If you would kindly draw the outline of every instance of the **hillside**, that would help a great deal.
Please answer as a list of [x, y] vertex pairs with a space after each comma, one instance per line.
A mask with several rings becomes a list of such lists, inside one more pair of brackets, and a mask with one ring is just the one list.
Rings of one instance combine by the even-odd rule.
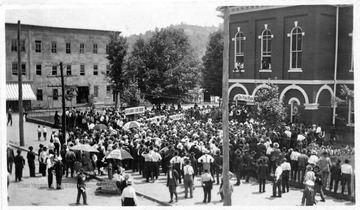
[[[199, 57], [200, 60], [204, 54], [205, 54], [207, 42], [208, 42], [209, 34], [219, 29], [221, 26], [215, 27], [217, 26], [206, 26], [188, 25], [184, 23], [180, 23], [182, 24], [167, 26], [169, 27], [173, 27], [177, 29], [182, 28], [189, 37], [192, 46]], [[129, 54], [132, 50], [132, 47], [136, 40], [140, 37], [144, 38], [146, 40], [150, 38], [153, 34], [155, 30], [150, 30], [152, 31], [147, 31], [143, 34], [136, 35], [136, 34], [126, 37], [129, 45]]]

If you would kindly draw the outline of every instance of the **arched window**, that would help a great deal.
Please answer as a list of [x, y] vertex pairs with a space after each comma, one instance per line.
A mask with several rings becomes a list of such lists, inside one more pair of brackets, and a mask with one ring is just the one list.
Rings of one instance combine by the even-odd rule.
[[235, 35], [234, 39], [235, 43], [235, 57], [234, 72], [240, 72], [238, 71], [244, 72], [244, 45], [246, 38], [243, 33], [244, 32], [240, 31], [240, 27], [238, 27], [238, 31]]
[[302, 71], [302, 59], [303, 41], [303, 37], [305, 34], [301, 28], [297, 25], [298, 22], [296, 21], [294, 22], [295, 26], [288, 35], [290, 38], [290, 70], [288, 71]]
[[265, 29], [259, 37], [258, 37], [261, 41], [261, 60], [260, 69], [263, 70], [271, 70], [271, 64], [272, 46], [272, 40], [274, 36], [273, 35], [271, 31], [267, 28], [267, 24], [265, 24]]

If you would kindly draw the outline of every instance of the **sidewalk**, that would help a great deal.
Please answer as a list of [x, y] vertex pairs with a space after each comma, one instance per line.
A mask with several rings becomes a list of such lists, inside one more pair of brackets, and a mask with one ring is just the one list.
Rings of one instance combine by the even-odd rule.
[[[250, 183], [246, 183], [245, 180], [241, 180], [241, 186], [234, 186], [234, 191], [232, 197], [232, 206], [277, 206], [281, 205], [290, 206], [295, 206], [300, 205], [302, 196], [302, 191], [299, 189], [291, 187], [289, 193], [284, 193], [282, 198], [272, 198], [272, 186], [271, 182], [267, 182], [266, 187], [266, 193], [258, 193], [258, 184], [256, 180], [250, 179]], [[168, 203], [170, 199], [170, 195], [167, 187], [166, 186], [166, 177], [162, 172], [158, 179], [154, 182], [147, 183], [138, 172], [126, 171], [125, 173], [130, 175], [133, 180], [133, 186], [138, 193], [144, 194], [161, 202]], [[185, 193], [183, 184], [179, 184], [177, 188], [178, 196], [178, 202], [170, 204], [173, 206], [192, 206], [197, 205], [213, 207], [216, 206], [223, 206], [223, 202], [220, 202], [220, 195], [217, 195], [219, 188], [215, 181], [211, 194], [211, 203], [203, 203], [203, 190], [200, 185], [200, 176], [197, 177], [195, 177], [194, 185], [195, 189], [193, 193], [193, 198], [184, 199]], [[325, 195], [326, 202], [318, 202], [317, 206], [332, 206], [355, 205], [355, 203], [336, 199]], [[236, 183], [236, 177], [231, 180], [232, 185]], [[103, 179], [107, 179], [107, 176], [99, 176]], [[320, 196], [316, 195], [316, 200], [320, 200]]]

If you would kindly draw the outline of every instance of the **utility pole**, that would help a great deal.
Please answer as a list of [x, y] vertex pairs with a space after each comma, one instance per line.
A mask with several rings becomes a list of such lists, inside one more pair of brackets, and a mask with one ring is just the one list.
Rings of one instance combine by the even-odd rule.
[[65, 116], [66, 111], [65, 94], [65, 88], [64, 79], [63, 68], [63, 64], [64, 63], [60, 62], [60, 66], [61, 80], [62, 96], [62, 113], [63, 111], [62, 118], [62, 126], [63, 140], [65, 143], [66, 144], [67, 144], [66, 139], [66, 114]]
[[18, 60], [18, 93], [19, 99], [18, 97], [19, 107], [19, 132], [20, 142], [20, 146], [25, 146], [24, 142], [24, 138], [23, 119], [23, 107], [22, 80], [22, 74], [21, 55], [21, 45], [20, 41], [21, 25], [20, 20], [18, 20], [18, 26], [17, 41]]
[[229, 66], [229, 7], [225, 6], [223, 11], [224, 15], [224, 40], [223, 63], [223, 68], [222, 91], [222, 119], [223, 123], [222, 127], [223, 131], [223, 178], [224, 200], [224, 206], [231, 206], [231, 196], [229, 178], [229, 121], [228, 92], [228, 88]]

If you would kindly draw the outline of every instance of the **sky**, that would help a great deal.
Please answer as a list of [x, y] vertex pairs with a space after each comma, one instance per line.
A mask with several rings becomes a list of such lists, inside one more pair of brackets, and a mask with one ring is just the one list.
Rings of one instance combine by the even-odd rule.
[[123, 35], [127, 36], [133, 34], [145, 33], [148, 30], [165, 27], [172, 24], [184, 23], [203, 26], [217, 26], [224, 21], [218, 16], [221, 12], [216, 11], [217, 6], [221, 5], [221, 2], [212, 0], [206, 1], [189, 1], [191, 0], [165, 1], [160, 0], [152, 1], [123, 1], [107, 0], [97, 1], [93, 0], [83, 1], [75, 1], [63, 0], [61, 5], [55, 1], [35, 0], [30, 2], [22, 0], [3, 1], [5, 8], [5, 21], [9, 23], [15, 23], [19, 20], [24, 24], [42, 25], [60, 27], [96, 29], [121, 31]]
[[143, 33], [147, 31], [168, 26], [174, 24], [184, 23], [203, 26], [218, 26], [224, 20], [217, 16], [221, 13], [215, 10], [218, 6], [231, 5], [262, 5], [307, 4], [340, 4], [356, 2], [351, 0], [275, 0], [268, 1], [260, 0], [146, 0], [69, 0], [0, 0], [5, 11], [5, 22], [12, 23], [17, 23], [18, 19], [23, 24], [27, 24], [60, 27], [121, 31], [124, 36], [135, 34]]

